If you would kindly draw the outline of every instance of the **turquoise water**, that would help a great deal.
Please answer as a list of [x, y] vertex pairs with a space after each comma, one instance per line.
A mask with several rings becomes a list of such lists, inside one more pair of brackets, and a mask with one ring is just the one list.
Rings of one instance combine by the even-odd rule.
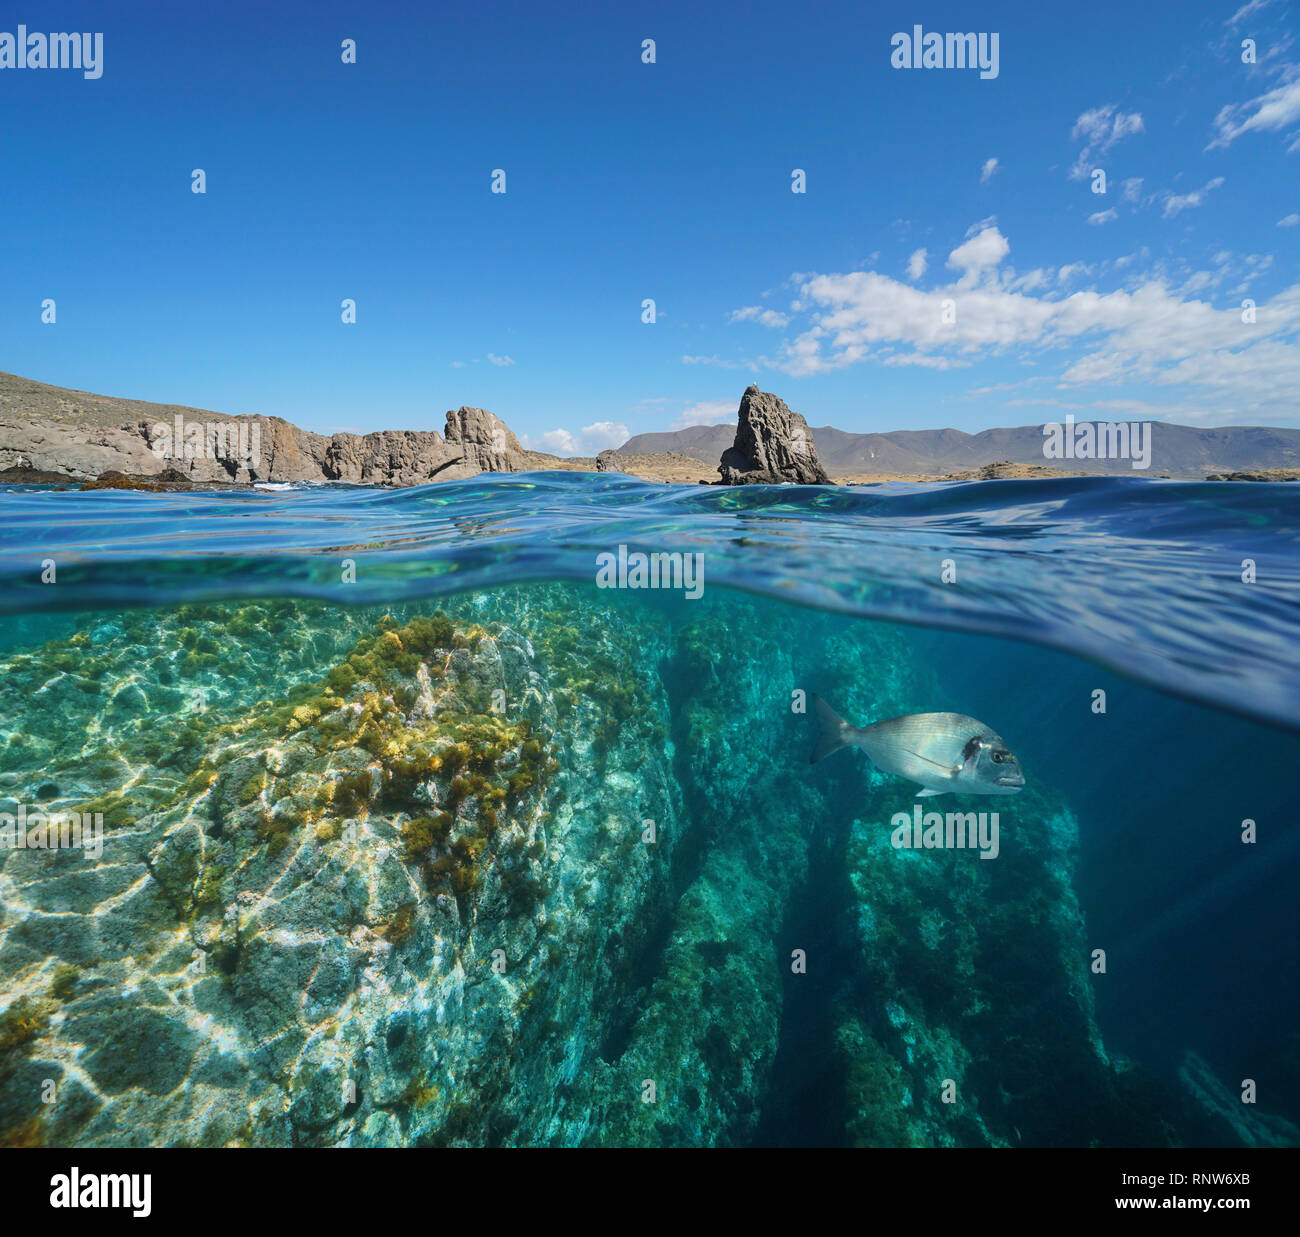
[[[528, 474], [391, 491], [344, 487], [180, 495], [10, 487], [0, 495], [0, 814], [101, 819], [98, 846], [0, 847], [0, 1140], [61, 1145], [1262, 1145], [1300, 1141], [1300, 1050], [1293, 892], [1300, 871], [1293, 770], [1300, 766], [1300, 491], [1290, 486], [1087, 479], [845, 489], [677, 487], [585, 474]], [[851, 749], [811, 766], [813, 692], [858, 726], [907, 713], [953, 712], [979, 719], [1014, 749], [1027, 779], [1018, 795], [928, 797]], [[597, 587], [598, 555], [699, 554], [700, 591]], [[900, 846], [897, 822], [919, 812], [996, 814], [996, 849]]]

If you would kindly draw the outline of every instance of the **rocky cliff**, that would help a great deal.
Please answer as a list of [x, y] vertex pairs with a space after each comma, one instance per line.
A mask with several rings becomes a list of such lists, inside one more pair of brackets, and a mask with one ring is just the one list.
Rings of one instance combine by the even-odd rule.
[[445, 431], [384, 431], [362, 435], [339, 433], [327, 436], [301, 429], [278, 417], [228, 415], [192, 408], [116, 399], [34, 383], [14, 375], [0, 374], [0, 480], [67, 478], [82, 481], [108, 473], [148, 477], [174, 472], [189, 481], [230, 483], [336, 481], [391, 485], [414, 485], [436, 480], [464, 479], [486, 471], [519, 471], [532, 467], [514, 434], [492, 412], [467, 406], [447, 413]]

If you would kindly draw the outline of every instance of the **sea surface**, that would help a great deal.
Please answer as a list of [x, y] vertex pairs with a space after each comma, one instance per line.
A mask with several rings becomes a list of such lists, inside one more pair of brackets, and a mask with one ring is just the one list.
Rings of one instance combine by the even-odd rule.
[[[20, 1145], [1294, 1145], [1300, 1141], [1300, 818], [1300, 486], [1097, 478], [824, 488], [671, 486], [615, 475], [541, 472], [394, 490], [332, 485], [181, 494], [0, 486], [0, 821], [86, 820], [79, 846], [0, 835], [0, 1143]], [[986, 724], [1014, 750], [1027, 780], [1020, 794], [929, 796], [850, 749], [812, 765], [814, 693], [857, 726], [908, 713], [956, 712]], [[980, 813], [997, 846], [963, 847], [898, 826], [926, 814]], [[677, 554], [699, 587], [643, 587], [600, 564]]]

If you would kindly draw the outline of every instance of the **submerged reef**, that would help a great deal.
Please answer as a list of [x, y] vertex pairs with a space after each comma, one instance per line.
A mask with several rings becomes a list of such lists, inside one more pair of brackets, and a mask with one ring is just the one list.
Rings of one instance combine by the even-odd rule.
[[968, 851], [897, 851], [890, 843], [890, 813], [911, 808], [911, 790], [852, 757], [808, 770], [809, 728], [791, 693], [837, 682], [851, 717], [880, 717], [923, 708], [935, 693], [897, 629], [841, 622], [735, 597], [651, 608], [566, 585], [533, 585], [378, 611], [296, 602], [201, 605], [76, 617], [74, 634], [5, 654], [0, 686], [0, 809], [101, 815], [102, 851], [0, 848], [0, 1143], [11, 1145], [737, 1145], [790, 1140], [791, 1097], [813, 1087], [828, 1097], [820, 1140], [853, 1145], [1174, 1144], [1185, 1141], [1287, 1141], [1289, 1127], [1237, 1129], [1195, 1097], [1213, 1093], [1212, 1079], [1178, 1091], [1107, 1055], [1094, 1019], [1082, 919], [1073, 890], [1076, 830], [1069, 808], [1039, 784], [999, 804], [1003, 839], [996, 863]]

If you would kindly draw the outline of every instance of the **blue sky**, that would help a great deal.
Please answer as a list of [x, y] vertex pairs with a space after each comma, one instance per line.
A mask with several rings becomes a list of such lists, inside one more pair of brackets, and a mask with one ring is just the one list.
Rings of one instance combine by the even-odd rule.
[[[1064, 415], [1168, 419], [1193, 424], [1300, 424], [1300, 20], [1290, 0], [1095, 2], [1073, 13], [1035, 3], [626, 4], [292, 5], [7, 5], [0, 30], [103, 32], [103, 75], [94, 81], [73, 70], [0, 69], [1, 368], [62, 386], [226, 411], [276, 414], [313, 429], [442, 428], [444, 410], [468, 403], [494, 410], [533, 446], [586, 454], [636, 433], [732, 417], [744, 386], [755, 379], [817, 424], [864, 430], [1033, 424]], [[920, 23], [926, 32], [998, 32], [1000, 71], [892, 68], [891, 37]], [[357, 302], [356, 324], [340, 322], [343, 298]], [[1242, 38], [1256, 40], [1256, 64], [1242, 63]], [[207, 194], [190, 192], [194, 168], [205, 170]], [[342, 64], [341, 43], [356, 40], [357, 63]], [[793, 169], [806, 172], [807, 193], [791, 193]], [[496, 168], [506, 170], [506, 194], [490, 192]], [[45, 298], [56, 301], [56, 323], [40, 321]], [[656, 64], [641, 62], [645, 38], [655, 39]], [[1092, 193], [1094, 168], [1106, 172], [1106, 194]]]

